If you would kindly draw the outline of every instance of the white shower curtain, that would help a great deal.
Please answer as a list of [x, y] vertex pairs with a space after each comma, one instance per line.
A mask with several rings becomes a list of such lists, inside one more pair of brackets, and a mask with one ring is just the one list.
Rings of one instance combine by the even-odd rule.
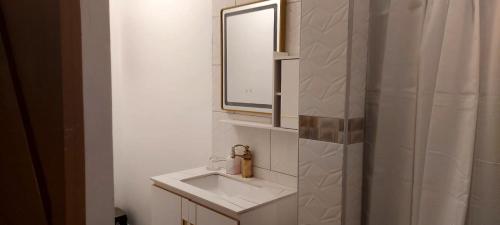
[[363, 224], [368, 225], [500, 225], [500, 0], [371, 0], [370, 33], [366, 104], [366, 125]]

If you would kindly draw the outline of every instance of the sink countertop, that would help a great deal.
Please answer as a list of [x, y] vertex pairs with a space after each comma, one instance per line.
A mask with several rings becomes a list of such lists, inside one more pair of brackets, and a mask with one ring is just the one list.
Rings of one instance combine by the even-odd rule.
[[[281, 185], [258, 178], [242, 178], [241, 175], [232, 175], [226, 174], [224, 170], [214, 171], [210, 171], [203, 167], [175, 172], [153, 177], [151, 179], [155, 185], [173, 193], [180, 195], [197, 203], [213, 209], [229, 216], [237, 219], [239, 215], [250, 210], [296, 193], [296, 188], [289, 187]], [[184, 180], [192, 179], [198, 177], [208, 176], [209, 175], [218, 175], [222, 176], [264, 189], [272, 195], [260, 196], [253, 198], [249, 195], [247, 199], [240, 198], [227, 198], [184, 182]]]

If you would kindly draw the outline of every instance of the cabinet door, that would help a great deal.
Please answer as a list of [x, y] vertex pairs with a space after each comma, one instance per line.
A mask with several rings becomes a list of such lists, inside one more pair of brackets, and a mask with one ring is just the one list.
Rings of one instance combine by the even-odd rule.
[[196, 225], [238, 225], [238, 221], [232, 219], [228, 217], [218, 213], [197, 204], [196, 209], [196, 221], [197, 221]]
[[281, 60], [282, 65], [281, 70], [282, 70], [281, 85], [281, 127], [286, 128], [294, 129], [298, 129], [298, 110], [299, 88], [299, 62], [298, 58], [293, 60]]
[[174, 194], [158, 187], [152, 185], [152, 200], [151, 198], [152, 206], [152, 225], [179, 225], [182, 223], [181, 218], [181, 197]]
[[197, 224], [196, 221], [196, 203], [184, 198], [182, 198], [182, 216], [183, 224], [193, 225]]

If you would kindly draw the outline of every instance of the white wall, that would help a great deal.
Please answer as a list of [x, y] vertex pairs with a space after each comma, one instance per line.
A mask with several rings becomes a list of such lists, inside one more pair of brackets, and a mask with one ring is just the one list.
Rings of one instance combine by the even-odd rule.
[[207, 0], [111, 0], [110, 10], [111, 14], [112, 75], [113, 81], [113, 118], [115, 174], [115, 203], [129, 214], [131, 225], [148, 225], [150, 220], [149, 188], [151, 184], [149, 177], [179, 170], [205, 165], [211, 152], [211, 1]]
[[114, 223], [113, 192], [113, 160], [111, 90], [110, 42], [109, 39], [109, 19], [108, 0], [81, 0], [82, 38], [83, 76], [84, 115], [85, 137], [86, 209], [86, 224], [91, 225], [106, 225]]

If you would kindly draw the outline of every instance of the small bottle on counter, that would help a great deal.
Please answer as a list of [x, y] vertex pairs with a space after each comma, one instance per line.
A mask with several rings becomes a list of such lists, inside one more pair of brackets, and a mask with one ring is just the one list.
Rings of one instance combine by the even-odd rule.
[[241, 160], [240, 158], [235, 156], [236, 155], [231, 155], [227, 157], [225, 169], [226, 169], [226, 173], [232, 175], [236, 175], [241, 173]]

